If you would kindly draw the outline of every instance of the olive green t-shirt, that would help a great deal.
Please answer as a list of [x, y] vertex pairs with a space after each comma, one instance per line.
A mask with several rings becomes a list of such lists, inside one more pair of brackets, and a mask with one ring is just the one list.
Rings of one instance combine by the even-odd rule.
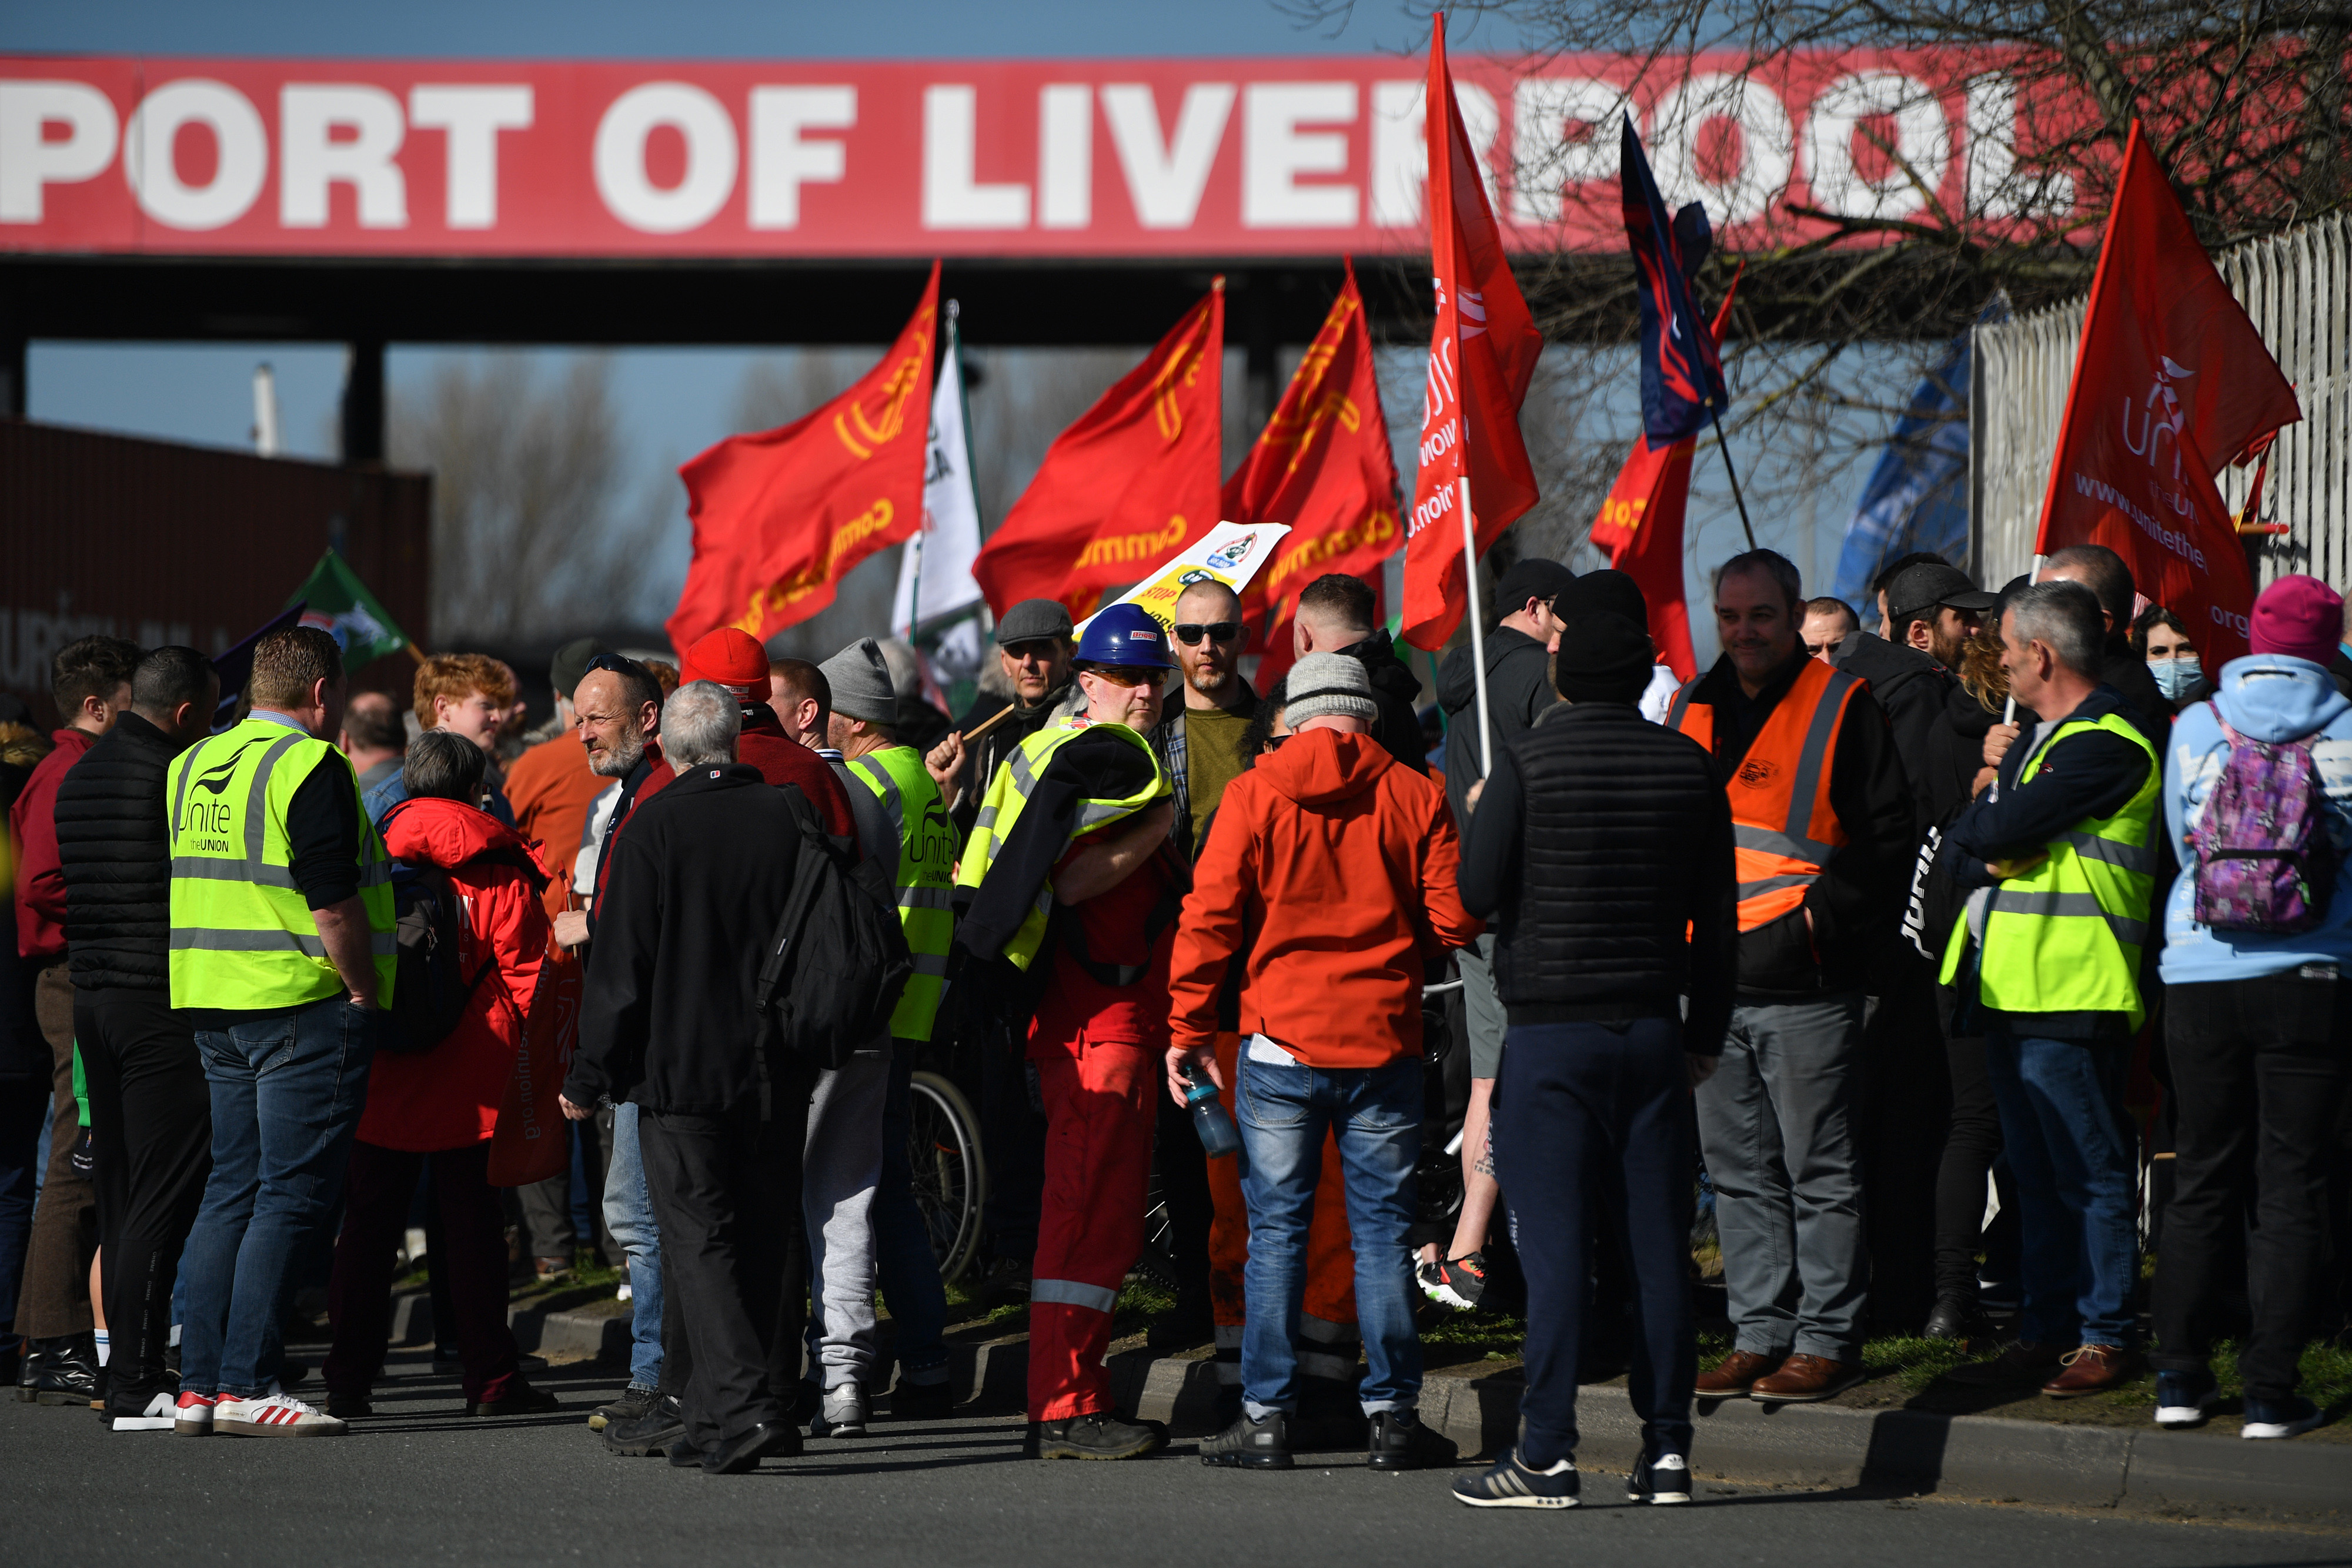
[[1187, 779], [1193, 852], [1197, 858], [1204, 843], [1207, 821], [1219, 803], [1226, 786], [1242, 771], [1240, 747], [1252, 716], [1247, 712], [1187, 708], [1184, 712], [1187, 754]]

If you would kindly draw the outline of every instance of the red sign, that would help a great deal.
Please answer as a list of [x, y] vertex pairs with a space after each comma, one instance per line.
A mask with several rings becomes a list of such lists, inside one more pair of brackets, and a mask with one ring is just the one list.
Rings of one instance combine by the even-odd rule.
[[[1415, 60], [1379, 57], [922, 63], [571, 63], [0, 57], [0, 252], [411, 256], [1290, 256], [1421, 251], [1426, 244], [1422, 78]], [[2081, 118], [2074, 104], [2026, 105], [1993, 53], [1857, 50], [1792, 55], [1744, 72], [1735, 57], [1457, 59], [1454, 76], [1465, 131], [1512, 249], [1618, 249], [1616, 113], [1629, 95], [1669, 203], [1699, 199], [1734, 246], [1822, 232], [1786, 203], [1897, 220], [1937, 205], [1998, 223], [2028, 206], [2073, 209], [2071, 183], [2027, 179], [2017, 161]]]

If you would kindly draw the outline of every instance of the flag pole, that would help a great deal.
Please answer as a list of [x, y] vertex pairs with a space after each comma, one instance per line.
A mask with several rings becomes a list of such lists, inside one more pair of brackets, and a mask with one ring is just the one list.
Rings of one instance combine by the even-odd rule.
[[1720, 424], [1719, 413], [1710, 404], [1710, 416], [1741, 520], [1748, 549], [1753, 550], [1758, 548], [1724, 432]]
[[[1481, 778], [1491, 774], [1491, 737], [1486, 667], [1485, 664], [1482, 618], [1475, 580], [1477, 557], [1472, 512], [1470, 480], [1465, 467], [1458, 482], [1463, 536], [1467, 612], [1471, 631], [1479, 747]], [[1466, 407], [1462, 421], [1466, 433]]]

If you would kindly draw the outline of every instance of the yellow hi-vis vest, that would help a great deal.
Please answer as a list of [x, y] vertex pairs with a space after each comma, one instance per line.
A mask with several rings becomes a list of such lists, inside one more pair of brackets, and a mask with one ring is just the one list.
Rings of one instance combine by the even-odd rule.
[[[2137, 978], [2151, 914], [2157, 858], [2153, 836], [2161, 771], [2151, 744], [2124, 716], [2111, 713], [2095, 720], [2062, 723], [2020, 772], [2020, 786], [2034, 777], [2056, 743], [2074, 734], [2099, 729], [2126, 737], [2148, 756], [2148, 773], [2130, 800], [2107, 818], [2086, 820], [2047, 842], [2047, 858], [2024, 874], [2007, 879], [1992, 889], [1984, 915], [1979, 984], [1982, 1006], [2000, 1011], [2033, 1014], [2082, 1011], [2124, 1012], [2136, 1031], [2146, 1013]], [[1952, 983], [1970, 936], [1964, 909], [1948, 942], [1938, 980]]]
[[[1026, 740], [1001, 765], [988, 788], [958, 869], [955, 885], [975, 889], [982, 884], [1000, 846], [1006, 841], [1055, 752], [1079, 735], [1094, 730], [1116, 735], [1139, 747], [1153, 765], [1151, 784], [1123, 800], [1086, 800], [1081, 806], [1069, 841], [1120, 821], [1173, 794], [1171, 786], [1147, 738], [1128, 726], [1073, 718], [1049, 725]], [[1030, 912], [1003, 949], [1003, 956], [1025, 972], [1042, 946], [1054, 902], [1050, 876], [1041, 886]]]
[[[255, 1010], [297, 1007], [341, 994], [345, 988], [292, 872], [286, 814], [297, 789], [320, 767], [335, 768], [358, 802], [358, 784], [345, 758], [328, 743], [274, 721], [254, 717], [193, 747], [173, 761], [168, 775], [171, 850], [170, 996], [173, 1007]], [[380, 1004], [392, 1002], [395, 964], [394, 897], [385, 848], [362, 809], [357, 809], [360, 897], [369, 917]]]
[[942, 799], [919, 752], [908, 747], [894, 745], [848, 761], [847, 769], [882, 805], [898, 839], [899, 852], [895, 875], [899, 914], [915, 967], [893, 1012], [889, 1030], [894, 1038], [928, 1042], [943, 997], [947, 959], [954, 925], [950, 900], [958, 836]]

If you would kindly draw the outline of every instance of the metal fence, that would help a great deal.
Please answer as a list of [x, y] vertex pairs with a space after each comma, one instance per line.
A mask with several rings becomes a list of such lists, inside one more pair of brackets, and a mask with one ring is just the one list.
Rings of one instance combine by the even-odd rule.
[[[2263, 520], [2289, 524], [2291, 533], [2255, 541], [2258, 584], [2289, 572], [2308, 572], [2342, 590], [2352, 586], [2352, 219], [2339, 216], [2233, 248], [2218, 259], [2221, 272], [2295, 388], [2305, 417], [2281, 433], [2260, 512]], [[1976, 331], [1971, 394], [1971, 558], [1981, 580], [1993, 588], [2029, 570], [2087, 300], [2078, 299]], [[2224, 469], [2219, 486], [2232, 511], [2242, 505], [2252, 470]]]

